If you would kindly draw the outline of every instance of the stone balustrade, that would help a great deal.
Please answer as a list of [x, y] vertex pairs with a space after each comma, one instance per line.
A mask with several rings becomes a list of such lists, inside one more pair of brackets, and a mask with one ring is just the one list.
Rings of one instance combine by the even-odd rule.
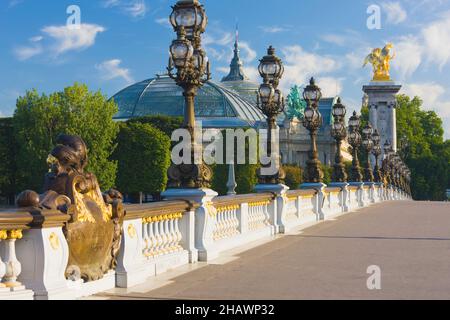
[[69, 257], [69, 248], [62, 229], [70, 217], [60, 212], [35, 208], [24, 208], [0, 212], [0, 300], [9, 299], [73, 299], [115, 287], [129, 287], [143, 283], [147, 280], [169, 270], [200, 261], [209, 261], [216, 258], [226, 250], [242, 247], [259, 239], [269, 239], [278, 233], [287, 233], [293, 230], [300, 230], [323, 220], [332, 219], [338, 216], [381, 201], [410, 200], [404, 192], [376, 184], [335, 184], [317, 189], [293, 190], [277, 185], [260, 187], [257, 194], [218, 197], [204, 190], [201, 196], [191, 196], [190, 201], [172, 200], [140, 205], [126, 205], [121, 244], [116, 269], [107, 276], [113, 280], [83, 284], [73, 280], [66, 270]]

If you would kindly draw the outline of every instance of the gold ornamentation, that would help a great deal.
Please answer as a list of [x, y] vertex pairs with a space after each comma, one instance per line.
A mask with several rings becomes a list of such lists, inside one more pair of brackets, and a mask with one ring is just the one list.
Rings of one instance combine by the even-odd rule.
[[57, 234], [53, 232], [53, 233], [50, 234], [49, 239], [50, 244], [53, 250], [57, 251], [60, 247], [60, 240]]
[[269, 205], [270, 203], [270, 201], [261, 201], [257, 202], [252, 202], [248, 204], [250, 206], [248, 207], [253, 207], [262, 206]]
[[18, 239], [22, 239], [23, 236], [22, 231], [23, 230], [11, 230], [7, 231], [7, 239], [12, 239], [16, 240]]
[[395, 54], [391, 55], [391, 51], [394, 44], [388, 43], [383, 49], [379, 48], [374, 49], [365, 59], [363, 67], [365, 67], [368, 63], [372, 64], [373, 70], [373, 81], [391, 81], [390, 74], [390, 61], [395, 58]]
[[7, 238], [7, 231], [5, 230], [0, 230], [0, 240], [6, 240]]
[[129, 224], [128, 228], [127, 229], [128, 235], [133, 239], [137, 236], [137, 232], [133, 224]]

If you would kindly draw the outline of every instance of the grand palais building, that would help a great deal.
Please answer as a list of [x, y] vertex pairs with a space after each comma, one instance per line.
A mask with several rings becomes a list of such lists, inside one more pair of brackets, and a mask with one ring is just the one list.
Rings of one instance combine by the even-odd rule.
[[[224, 129], [229, 128], [257, 128], [266, 123], [265, 117], [256, 105], [256, 97], [259, 84], [251, 81], [244, 73], [242, 61], [240, 57], [239, 43], [236, 39], [234, 46], [234, 55], [230, 65], [230, 73], [219, 82], [209, 81], [199, 89], [195, 104], [196, 120], [201, 122], [204, 128]], [[182, 89], [167, 75], [156, 75], [155, 77], [132, 85], [120, 91], [112, 97], [120, 108], [114, 119], [123, 121], [133, 118], [145, 116], [160, 115], [179, 117], [184, 117], [184, 99]], [[310, 139], [308, 131], [303, 127], [301, 120], [295, 118], [290, 120], [284, 112], [278, 119], [278, 124], [280, 128], [280, 149], [283, 163], [305, 166], [310, 146]], [[336, 150], [335, 141], [331, 136], [332, 108], [338, 97], [331, 98], [324, 98], [320, 101], [319, 108], [324, 120], [323, 125], [318, 134], [317, 139], [320, 160], [325, 164], [333, 165]], [[345, 161], [351, 161], [351, 155], [347, 152], [348, 144], [343, 142], [343, 155]]]

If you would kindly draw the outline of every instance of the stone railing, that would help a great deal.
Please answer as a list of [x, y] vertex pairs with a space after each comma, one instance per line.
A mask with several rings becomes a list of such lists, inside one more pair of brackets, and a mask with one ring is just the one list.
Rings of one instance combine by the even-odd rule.
[[5, 299], [23, 300], [30, 299], [47, 299], [57, 292], [59, 298], [75, 298], [74, 294], [70, 292], [65, 275], [69, 253], [67, 244], [62, 229], [63, 224], [67, 222], [69, 217], [57, 211], [43, 210], [33, 208], [21, 209], [0, 212], [0, 276], [2, 284], [0, 284], [0, 300]]
[[69, 248], [62, 229], [70, 217], [57, 211], [34, 208], [24, 208], [0, 212], [0, 300], [9, 299], [73, 299], [116, 287], [129, 287], [139, 284], [168, 270], [199, 261], [209, 261], [217, 257], [226, 250], [242, 247], [260, 239], [269, 239], [278, 233], [287, 233], [293, 230], [300, 230], [313, 224], [386, 200], [409, 200], [408, 196], [400, 191], [374, 184], [354, 184], [303, 190], [290, 190], [276, 185], [271, 193], [266, 185], [257, 194], [217, 197], [207, 193], [198, 197], [191, 196], [189, 201], [173, 200], [141, 205], [124, 205], [125, 213], [120, 250], [115, 270], [102, 280], [84, 284], [67, 275]]
[[142, 205], [131, 205], [125, 206], [125, 217], [121, 249], [118, 260], [118, 265], [116, 271], [117, 287], [129, 287], [139, 283], [151, 276], [155, 276], [168, 270], [188, 263], [197, 261], [197, 252], [195, 248], [194, 213], [196, 206], [188, 202], [182, 201], [169, 201]]

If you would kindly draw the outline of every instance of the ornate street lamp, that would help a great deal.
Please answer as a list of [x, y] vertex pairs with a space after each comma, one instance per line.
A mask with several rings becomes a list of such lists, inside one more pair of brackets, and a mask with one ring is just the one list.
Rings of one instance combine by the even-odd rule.
[[359, 132], [360, 126], [360, 119], [355, 110], [353, 114], [349, 121], [349, 130], [348, 141], [352, 148], [352, 158], [353, 156], [352, 165], [352, 169], [351, 178], [353, 182], [362, 182], [363, 176], [362, 178], [361, 170], [358, 157], [358, 149], [361, 144], [361, 136]]
[[374, 144], [373, 140], [372, 139], [373, 129], [371, 125], [367, 123], [367, 126], [363, 128], [363, 139], [362, 143], [363, 149], [366, 153], [367, 154], [367, 158], [366, 165], [364, 171], [364, 176], [365, 182], [373, 182], [374, 178], [370, 159], [371, 152], [373, 148]]
[[201, 34], [205, 31], [207, 23], [207, 17], [203, 6], [196, 0], [179, 0], [176, 5], [172, 7], [173, 11], [170, 17], [170, 21], [177, 34], [177, 39], [173, 41], [170, 47], [170, 56], [167, 70], [170, 77], [175, 80], [176, 84], [182, 88], [185, 99], [185, 114], [183, 127], [189, 131], [191, 135], [190, 154], [191, 152], [190, 162], [177, 165], [173, 164], [169, 169], [168, 173], [169, 181], [168, 186], [171, 188], [209, 188], [211, 183], [212, 175], [212, 170], [200, 159], [194, 159], [195, 150], [199, 146], [196, 146], [194, 137], [195, 119], [195, 97], [199, 88], [211, 78], [210, 67], [209, 61], [201, 45]]
[[372, 151], [373, 156], [374, 155], [375, 159], [374, 176], [375, 182], [379, 183], [383, 181], [382, 173], [380, 169], [379, 162], [379, 158], [382, 152], [381, 146], [380, 144], [381, 138], [379, 134], [377, 129], [375, 129], [373, 136], [372, 134], [372, 138], [374, 145]]
[[311, 183], [323, 183], [323, 173], [321, 169], [321, 163], [318, 157], [317, 143], [316, 139], [318, 129], [322, 126], [323, 120], [318, 108], [318, 104], [322, 96], [321, 90], [315, 83], [314, 78], [311, 78], [310, 83], [304, 90], [303, 97], [307, 104], [304, 112], [303, 125], [310, 132], [311, 142], [311, 149], [309, 155], [309, 159], [307, 162], [307, 169], [305, 173], [306, 182]]
[[388, 187], [392, 184], [391, 167], [391, 162], [392, 148], [389, 142], [387, 140], [384, 145], [384, 158], [382, 164], [382, 175], [384, 179], [385, 186]]
[[346, 107], [341, 103], [341, 99], [339, 97], [336, 104], [333, 107], [332, 113], [334, 118], [334, 122], [332, 126], [332, 135], [336, 141], [336, 152], [334, 168], [332, 178], [333, 182], [347, 182], [347, 175], [344, 164], [341, 150], [342, 142], [347, 136], [347, 129], [345, 123]]
[[285, 105], [285, 101], [282, 92], [278, 88], [279, 82], [284, 72], [284, 67], [281, 59], [275, 55], [275, 49], [271, 46], [267, 50], [267, 55], [260, 60], [260, 64], [258, 68], [260, 74], [263, 79], [263, 82], [260, 86], [257, 97], [257, 106], [267, 118], [268, 131], [267, 148], [267, 154], [273, 161], [275, 157], [277, 168], [277, 173], [272, 175], [263, 174], [264, 167], [258, 170], [259, 184], [279, 184], [284, 183], [285, 174], [281, 166], [279, 150], [272, 150], [273, 139], [273, 135], [276, 131], [277, 127], [276, 122], [276, 118], [280, 113], [284, 111]]

